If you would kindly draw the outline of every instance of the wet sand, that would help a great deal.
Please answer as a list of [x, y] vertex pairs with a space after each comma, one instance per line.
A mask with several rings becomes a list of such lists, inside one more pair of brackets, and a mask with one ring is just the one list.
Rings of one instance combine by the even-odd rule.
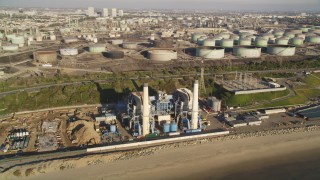
[[[44, 179], [48, 180], [53, 179], [109, 179], [209, 179], [308, 179], [319, 179], [320, 175], [318, 170], [320, 167], [320, 131], [311, 131], [309, 132], [299, 132], [290, 134], [274, 135], [258, 137], [252, 137], [200, 144], [162, 150], [151, 155], [125, 160], [120, 160], [112, 162], [93, 165], [78, 168], [59, 170], [18, 179]], [[12, 176], [7, 176], [8, 179], [12, 179]]]

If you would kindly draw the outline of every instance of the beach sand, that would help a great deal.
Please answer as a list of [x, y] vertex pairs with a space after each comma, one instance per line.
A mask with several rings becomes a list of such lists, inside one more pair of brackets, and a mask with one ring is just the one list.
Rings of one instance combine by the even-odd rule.
[[[44, 179], [48, 180], [53, 179], [88, 179], [92, 180], [99, 179], [168, 179], [269, 179], [320, 179], [320, 174], [318, 170], [320, 167], [320, 130], [307, 132], [297, 132], [290, 134], [272, 135], [257, 137], [249, 137], [241, 139], [234, 139], [222, 141], [204, 143], [165, 149], [140, 157], [114, 161], [114, 156], [121, 157], [121, 154], [115, 154], [106, 156], [100, 155], [91, 156], [75, 160], [64, 161], [70, 163], [71, 168], [57, 169], [58, 164], [62, 161], [47, 162], [45, 173], [36, 173], [35, 175], [19, 177], [18, 179]], [[18, 167], [3, 173], [4, 179], [14, 179], [18, 177], [12, 176], [12, 174]], [[101, 159], [101, 163], [93, 163], [94, 165], [86, 166], [89, 160], [93, 162]], [[26, 167], [19, 167], [25, 171]]]

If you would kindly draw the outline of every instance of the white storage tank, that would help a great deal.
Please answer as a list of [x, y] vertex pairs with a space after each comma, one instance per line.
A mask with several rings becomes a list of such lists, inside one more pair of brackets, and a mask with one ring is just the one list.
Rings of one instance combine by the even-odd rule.
[[177, 52], [175, 50], [167, 49], [153, 49], [148, 51], [148, 56], [150, 60], [155, 61], [164, 62], [172, 60], [177, 59]]
[[240, 38], [238, 42], [238, 45], [249, 46], [251, 45], [251, 38]]
[[123, 40], [121, 39], [117, 39], [115, 40], [111, 40], [111, 44], [115, 45], [119, 45], [123, 44]]
[[202, 36], [207, 36], [205, 34], [201, 33], [193, 33], [191, 38], [192, 42], [197, 43], [198, 38], [200, 38]]
[[284, 37], [280, 38], [278, 38], [275, 40], [275, 44], [280, 45], [288, 45], [289, 39]]
[[106, 49], [105, 47], [107, 47], [103, 44], [95, 44], [90, 46], [89, 47], [89, 52], [98, 53], [104, 52]]
[[232, 39], [222, 39], [220, 42], [220, 46], [224, 48], [232, 48], [234, 43], [234, 40]]
[[19, 48], [18, 45], [5, 45], [1, 47], [3, 48], [2, 49], [5, 51], [11, 52], [12, 51], [18, 51]]
[[[286, 32], [284, 35], [284, 37], [286, 37], [290, 39], [291, 38], [295, 37], [295, 34], [297, 33], [291, 32]], [[299, 33], [298, 32], [298, 34], [299, 34]]]
[[13, 38], [17, 36], [14, 34], [8, 34], [6, 35], [7, 41], [11, 41], [12, 37]]
[[76, 42], [79, 40], [77, 38], [69, 37], [68, 38], [64, 38], [64, 42], [67, 43], [71, 43]]
[[304, 41], [302, 38], [296, 37], [291, 39], [290, 39], [289, 43], [292, 45], [296, 46], [300, 46], [303, 45]]
[[257, 37], [255, 40], [255, 46], [260, 47], [267, 47], [268, 45], [268, 39], [267, 39], [263, 37]]
[[12, 44], [17, 44], [18, 45], [26, 43], [25, 42], [25, 40], [23, 36], [19, 36], [15, 37], [12, 37], [11, 40]]
[[306, 38], [306, 42], [310, 43], [319, 44], [320, 44], [320, 36], [309, 36]]
[[219, 59], [224, 58], [225, 54], [223, 53], [225, 53], [225, 49], [220, 47], [200, 47], [196, 49], [196, 56], [208, 59]]
[[56, 36], [54, 35], [50, 35], [50, 40], [55, 41], [56, 40]]
[[233, 49], [233, 55], [235, 56], [249, 58], [256, 58], [261, 56], [261, 48], [260, 48], [253, 46], [235, 46]]
[[137, 43], [131, 42], [124, 42], [122, 45], [123, 48], [128, 49], [137, 49]]
[[216, 40], [214, 39], [205, 39], [203, 42], [203, 46], [212, 47], [216, 46]]
[[78, 49], [70, 48], [66, 48], [64, 49], [60, 49], [60, 54], [64, 56], [73, 56], [78, 55]]
[[277, 30], [273, 31], [274, 36], [277, 37], [275, 36], [280, 37], [284, 35], [284, 31], [282, 30]]
[[268, 46], [267, 49], [267, 53], [272, 55], [283, 56], [291, 56], [295, 55], [295, 48], [296, 50], [295, 46], [285, 45], [271, 45], [273, 46]]
[[43, 39], [44, 38], [40, 35], [38, 35], [37, 34], [36, 39], [37, 42], [41, 42]]

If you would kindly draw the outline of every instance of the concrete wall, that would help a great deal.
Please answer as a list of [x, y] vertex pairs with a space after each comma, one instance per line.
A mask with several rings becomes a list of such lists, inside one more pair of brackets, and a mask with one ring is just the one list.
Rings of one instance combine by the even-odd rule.
[[235, 95], [246, 94], [252, 94], [257, 93], [268, 92], [281, 91], [286, 90], [286, 87], [280, 87], [282, 88], [277, 88], [263, 89], [251, 90], [235, 91], [234, 93]]

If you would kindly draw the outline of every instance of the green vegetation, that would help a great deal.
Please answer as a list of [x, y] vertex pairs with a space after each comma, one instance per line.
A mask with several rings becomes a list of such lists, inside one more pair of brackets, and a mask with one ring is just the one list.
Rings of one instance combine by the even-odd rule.
[[301, 82], [306, 84], [301, 86], [301, 85], [294, 87], [294, 89], [297, 95], [293, 97], [280, 101], [275, 102], [266, 104], [265, 104], [260, 108], [267, 107], [286, 106], [290, 105], [303, 104], [311, 98], [312, 98], [320, 96], [320, 89], [319, 91], [320, 83], [320, 79], [317, 78], [320, 76], [320, 74], [313, 74], [304, 78], [298, 79]]
[[229, 106], [244, 106], [251, 105], [258, 102], [263, 102], [270, 101], [270, 100], [278, 98], [283, 97], [289, 94], [289, 90], [284, 90], [286, 91], [270, 92], [261, 93], [253, 94], [236, 95], [232, 95], [227, 99], [226, 100], [226, 104]]
[[185, 81], [177, 79], [164, 79], [154, 80], [150, 79], [133, 81], [128, 79], [124, 80], [118, 78], [113, 82], [102, 84], [92, 82], [79, 85], [59, 86], [41, 89], [39, 92], [25, 92], [25, 91], [14, 94], [8, 95], [0, 99], [0, 114], [5, 114], [19, 111], [40, 109], [54, 107], [87, 104], [106, 103], [117, 102], [127, 96], [129, 92], [142, 90], [142, 86], [145, 82], [149, 83], [150, 91], [150, 95], [155, 95], [157, 90], [163, 90], [170, 93], [176, 89], [182, 87], [192, 87], [193, 78], [189, 78]]

